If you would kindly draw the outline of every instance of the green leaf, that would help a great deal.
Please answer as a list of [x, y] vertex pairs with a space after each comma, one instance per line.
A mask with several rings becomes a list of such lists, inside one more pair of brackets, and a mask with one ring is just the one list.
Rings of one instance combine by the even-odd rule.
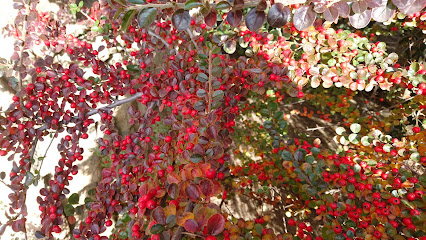
[[215, 66], [212, 70], [213, 77], [214, 76], [218, 77], [222, 74], [223, 70], [222, 67], [218, 66]]
[[198, 74], [196, 78], [196, 80], [200, 81], [201, 82], [206, 82], [208, 80], [208, 76], [204, 73], [202, 73], [202, 72]]
[[410, 69], [414, 71], [414, 72], [418, 72], [420, 68], [420, 66], [418, 62], [414, 62], [410, 65]]
[[221, 49], [222, 48], [216, 47], [215, 47], [212, 52], [212, 54], [216, 54], [220, 53]]
[[223, 99], [224, 95], [224, 92], [221, 90], [218, 90], [214, 91], [212, 96], [214, 101], [218, 101], [222, 99]]
[[196, 8], [202, 6], [202, 3], [196, 0], [191, 0], [187, 1], [184, 7], [184, 10], [190, 10], [194, 8]]
[[66, 216], [70, 216], [74, 215], [75, 210], [73, 206], [70, 204], [66, 204], [64, 208], [64, 212]]
[[146, 2], [143, 0], [125, 0], [129, 3], [136, 4], [143, 4]]
[[364, 146], [369, 146], [371, 143], [372, 138], [371, 140], [370, 137], [366, 136], [363, 136], [361, 139], [361, 144]]
[[136, 11], [134, 10], [130, 10], [128, 11], [127, 11], [123, 17], [121, 24], [121, 28], [123, 31], [127, 31], [128, 30], [130, 25], [133, 18], [136, 13]]
[[306, 190], [307, 194], [310, 196], [314, 196], [317, 192], [316, 188], [312, 186], [309, 186]]
[[137, 72], [141, 71], [141, 70], [138, 65], [130, 64], [132, 65], [127, 65], [127, 70], [135, 72]]
[[292, 161], [293, 159], [293, 154], [292, 156], [291, 152], [287, 151], [283, 151], [281, 154], [282, 159], [286, 161]]
[[198, 97], [202, 97], [206, 96], [207, 92], [203, 89], [199, 89], [199, 91], [198, 89], [196, 93]]
[[152, 234], [158, 234], [164, 231], [164, 226], [160, 224], [156, 224], [152, 226], [150, 230]]
[[262, 234], [263, 229], [262, 225], [258, 224], [256, 224], [255, 227], [256, 232], [260, 235]]
[[278, 124], [281, 129], [285, 129], [288, 125], [287, 121], [283, 120], [282, 120], [278, 122]]
[[32, 173], [28, 171], [26, 173], [25, 182], [25, 186], [27, 186], [27, 187], [31, 185], [33, 183], [34, 177], [33, 173]]
[[84, 3], [83, 1], [80, 1], [78, 5], [79, 8], [82, 8]]
[[421, 157], [419, 153], [417, 152], [415, 152], [410, 155], [410, 160], [414, 161], [419, 162], [419, 161]]
[[138, 18], [138, 23], [141, 28], [146, 28], [150, 26], [156, 18], [157, 14], [157, 9], [155, 8], [145, 8], [139, 13]]
[[350, 128], [353, 133], [357, 133], [360, 132], [361, 128], [361, 125], [357, 123], [353, 123], [355, 124], [351, 124]]
[[220, 65], [221, 61], [222, 61], [220, 57], [215, 57], [212, 62], [213, 66], [217, 66]]
[[68, 202], [71, 204], [78, 204], [79, 202], [79, 195], [76, 193], [74, 193], [69, 197]]
[[277, 111], [279, 112], [275, 112], [273, 117], [275, 120], [279, 120], [283, 119], [284, 115], [285, 114], [281, 111]]
[[341, 127], [339, 127], [335, 130], [338, 135], [342, 135], [346, 132], [345, 128]]
[[311, 148], [311, 150], [312, 154], [317, 155], [320, 153], [320, 149], [316, 148], [318, 147], [315, 147]]
[[267, 120], [267, 121], [264, 122], [263, 125], [265, 129], [269, 129], [272, 128], [273, 124], [272, 121]]
[[195, 154], [190, 157], [190, 158], [193, 163], [198, 163], [202, 161], [203, 159], [203, 157], [199, 154]]
[[354, 144], [358, 144], [359, 142], [359, 138], [357, 134], [353, 133], [349, 135], [348, 138], [349, 141]]
[[229, 8], [232, 6], [226, 1], [223, 1], [219, 2], [216, 6], [216, 10], [224, 10]]

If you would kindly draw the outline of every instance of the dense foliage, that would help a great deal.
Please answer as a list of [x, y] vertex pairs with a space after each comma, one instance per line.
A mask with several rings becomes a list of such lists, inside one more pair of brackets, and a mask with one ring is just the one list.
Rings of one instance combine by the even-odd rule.
[[[95, 2], [88, 13], [83, 4], [70, 3], [58, 16], [38, 12], [37, 1], [14, 0], [19, 13], [9, 33], [19, 40], [11, 63], [15, 76], [9, 82], [17, 91], [11, 106], [0, 114], [0, 155], [13, 162], [8, 185], [14, 192], [10, 195], [9, 221], [2, 224], [1, 233], [9, 226], [27, 237], [26, 218], [28, 214], [25, 201], [27, 189], [41, 180], [40, 168], [43, 161], [58, 161], [53, 177], [37, 196], [41, 222], [35, 237], [52, 239], [68, 224], [72, 237], [81, 239], [425, 239], [426, 133], [426, 67], [421, 61], [422, 53], [411, 57], [407, 66], [400, 66], [397, 54], [388, 52], [385, 42], [376, 42], [378, 22], [399, 35], [417, 31], [415, 41], [407, 44], [420, 49], [425, 47], [425, 0], [359, 1], [298, 1], [288, 7], [279, 1], [183, 1], [103, 0]], [[83, 204], [77, 193], [71, 193], [67, 187], [75, 177], [78, 182], [78, 163], [83, 160], [84, 144], [96, 113], [101, 116], [100, 127], [105, 136], [97, 140], [100, 155], [106, 159], [101, 180]], [[271, 228], [277, 220], [266, 214], [254, 219], [239, 219], [225, 210], [226, 201], [240, 195], [280, 211], [284, 226]], [[308, 119], [320, 119], [337, 134], [321, 140], [308, 132], [320, 129], [300, 129], [291, 124], [292, 115], [298, 114]], [[61, 159], [33, 159], [37, 141], [67, 132], [57, 147]], [[130, 133], [122, 136], [115, 126], [113, 115], [115, 107], [135, 101], [139, 103], [128, 107]], [[66, 27], [81, 12], [91, 31], [79, 36], [65, 35]], [[102, 52], [118, 48], [123, 58], [117, 63], [101, 58]], [[102, 36], [103, 45], [95, 50], [92, 43], [97, 36]], [[52, 55], [68, 56], [66, 64], [58, 62]], [[29, 54], [36, 46], [41, 49], [37, 56]], [[288, 107], [300, 104], [301, 108], [288, 112]]]

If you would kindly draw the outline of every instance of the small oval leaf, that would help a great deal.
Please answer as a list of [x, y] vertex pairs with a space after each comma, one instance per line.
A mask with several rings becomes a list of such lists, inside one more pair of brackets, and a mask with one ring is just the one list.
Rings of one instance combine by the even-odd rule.
[[316, 19], [317, 15], [314, 11], [313, 11], [311, 6], [310, 6], [305, 5], [296, 10], [296, 11], [293, 18], [293, 23], [297, 30], [301, 31], [306, 29], [312, 25]]
[[146, 28], [150, 26], [155, 19], [157, 15], [157, 9], [155, 8], [145, 8], [139, 13], [138, 18], [138, 23], [141, 28]]
[[245, 18], [245, 21], [247, 26], [251, 31], [255, 31], [259, 29], [263, 24], [265, 19], [265, 15], [264, 11], [258, 11], [254, 8], [248, 12]]
[[286, 6], [285, 6], [281, 3], [276, 3], [269, 9], [267, 17], [267, 22], [273, 27], [281, 27], [285, 25], [289, 21], [291, 14], [290, 9]]
[[369, 23], [371, 19], [371, 9], [369, 9], [361, 13], [356, 13], [352, 15], [349, 16], [349, 19], [352, 26], [357, 29], [361, 29], [367, 26]]
[[224, 229], [225, 225], [225, 221], [224, 217], [220, 214], [215, 214], [208, 219], [207, 226], [207, 232], [212, 235], [217, 235], [221, 233]]
[[210, 13], [205, 16], [204, 20], [207, 26], [212, 27], [216, 24], [217, 18], [217, 12], [215, 11], [211, 11]]
[[236, 27], [240, 25], [241, 21], [242, 21], [243, 13], [241, 10], [236, 10], [238, 11], [232, 11], [228, 12], [226, 21], [233, 27]]
[[200, 194], [198, 186], [193, 183], [190, 183], [185, 190], [185, 192], [189, 199], [195, 202], [199, 200], [200, 196]]
[[179, 31], [182, 31], [187, 29], [190, 25], [191, 20], [189, 12], [182, 9], [178, 9], [172, 16], [172, 23], [175, 28]]

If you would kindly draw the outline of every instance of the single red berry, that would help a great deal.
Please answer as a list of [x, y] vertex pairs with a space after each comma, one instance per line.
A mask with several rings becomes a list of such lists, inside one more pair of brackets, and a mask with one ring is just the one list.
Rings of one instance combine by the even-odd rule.
[[205, 176], [210, 179], [212, 179], [216, 177], [216, 170], [212, 168], [208, 169], [205, 173]]

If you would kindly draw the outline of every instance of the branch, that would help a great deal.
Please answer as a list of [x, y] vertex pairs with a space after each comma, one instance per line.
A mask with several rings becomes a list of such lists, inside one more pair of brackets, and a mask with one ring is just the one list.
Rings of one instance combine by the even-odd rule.
[[160, 10], [170, 8], [172, 8], [176, 6], [178, 8], [183, 8], [185, 5], [185, 3], [171, 3], [159, 4], [149, 3], [151, 4], [138, 5], [130, 6], [126, 8], [126, 11], [133, 10], [142, 10], [146, 8], [156, 8]]
[[170, 45], [161, 37], [150, 30], [146, 31], [149, 32], [147, 33], [153, 37], [155, 37], [162, 41], [164, 45], [168, 48], [170, 48]]
[[188, 29], [186, 29], [186, 31], [189, 35], [192, 42], [197, 50], [197, 51], [201, 52], [201, 51], [198, 46], [194, 39], [194, 35], [193, 35], [192, 31], [191, 31]]
[[[121, 105], [135, 100], [139, 98], [144, 94], [140, 92], [132, 96], [121, 100], [118, 100], [111, 104], [106, 106], [102, 107], [89, 111], [86, 115], [88, 117], [93, 115], [97, 113], [101, 110], [108, 110]], [[42, 131], [48, 129], [47, 123], [42, 126], [36, 130]], [[77, 118], [72, 118], [75, 119]]]
[[208, 103], [208, 111], [211, 111], [212, 101], [212, 70], [213, 66], [212, 61], [212, 50], [213, 49], [209, 50], [209, 59], [208, 64], [209, 70], [208, 68], [209, 74], [208, 82], [209, 84]]
[[[171, 239], [172, 240], [180, 240], [181, 238], [182, 233], [183, 233], [184, 228], [180, 226], [175, 233]], [[194, 203], [190, 200], [189, 200], [187, 205], [184, 211], [184, 213], [187, 212], [192, 211], [194, 207]]]

